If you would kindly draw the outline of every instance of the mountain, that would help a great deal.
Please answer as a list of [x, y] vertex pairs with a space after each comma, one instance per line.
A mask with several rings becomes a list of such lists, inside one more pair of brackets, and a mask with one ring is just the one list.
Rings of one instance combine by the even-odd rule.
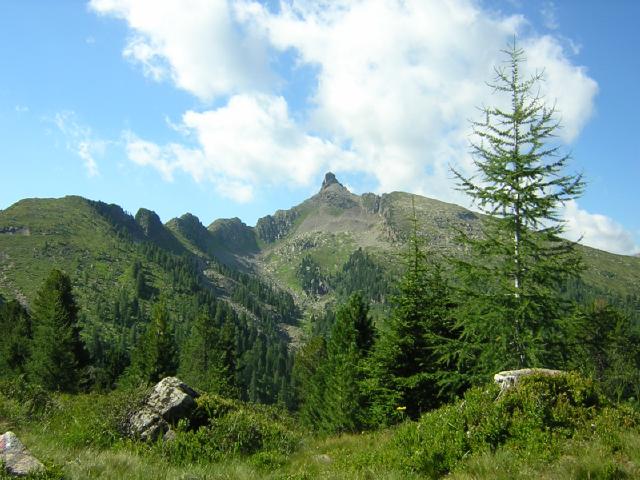
[[[356, 195], [351, 192], [331, 173], [327, 173], [317, 194], [288, 210], [279, 210], [258, 220], [255, 227], [247, 226], [238, 218], [214, 220], [207, 228], [195, 215], [187, 213], [163, 225], [155, 212], [141, 208], [133, 217], [117, 206], [75, 197], [23, 200], [0, 212], [0, 294], [7, 298], [17, 297], [27, 304], [49, 269], [55, 266], [68, 272], [74, 279], [82, 302], [89, 303], [103, 292], [132, 286], [135, 279], [128, 273], [137, 259], [143, 263], [150, 288], [157, 294], [173, 295], [175, 283], [170, 272], [153, 255], [141, 255], [141, 245], [151, 245], [164, 254], [191, 262], [193, 281], [231, 303], [238, 290], [257, 282], [263, 301], [243, 301], [252, 308], [237, 302], [235, 308], [255, 316], [256, 312], [277, 311], [265, 298], [291, 293], [303, 309], [320, 307], [350, 289], [365, 287], [374, 276], [379, 284], [376, 291], [388, 289], [381, 277], [388, 279], [399, 271], [399, 257], [410, 234], [414, 209], [419, 234], [433, 252], [455, 256], [461, 249], [455, 239], [459, 230], [471, 235], [480, 234], [482, 216], [456, 205], [402, 192]], [[613, 254], [580, 246], [588, 268], [583, 277], [584, 284], [593, 292], [619, 298], [636, 297], [640, 287], [640, 258]], [[351, 276], [349, 286], [345, 286], [346, 270], [356, 262], [369, 273], [359, 281]], [[294, 319], [288, 318], [283, 323], [295, 323]]]
[[[386, 272], [397, 272], [401, 253], [412, 230], [412, 221], [414, 209], [419, 233], [432, 252], [447, 255], [455, 255], [462, 252], [456, 238], [460, 230], [469, 235], [479, 235], [483, 217], [460, 206], [402, 192], [377, 195], [370, 193], [355, 195], [342, 185], [332, 173], [328, 172], [317, 195], [288, 210], [280, 210], [257, 221], [255, 233], [261, 247], [260, 252], [252, 257], [257, 272], [296, 294], [298, 299], [310, 305], [332, 297], [332, 290], [340, 290], [339, 285], [319, 295], [305, 291], [299, 269], [303, 261], [317, 265], [317, 275], [323, 279], [339, 278], [344, 265], [359, 248], [368, 253], [370, 259]], [[625, 302], [635, 305], [636, 313], [640, 318], [640, 304], [637, 293], [640, 289], [640, 258], [613, 254], [583, 246], [578, 246], [587, 265], [579, 289], [588, 290], [588, 296], [610, 296], [618, 303]]]

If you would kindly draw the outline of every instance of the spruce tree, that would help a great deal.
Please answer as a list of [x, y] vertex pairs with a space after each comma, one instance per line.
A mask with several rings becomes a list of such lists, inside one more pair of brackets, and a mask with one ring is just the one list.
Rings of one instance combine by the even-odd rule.
[[[368, 423], [367, 412], [367, 398], [362, 388], [364, 376], [364, 363], [374, 342], [375, 332], [368, 312], [368, 308], [359, 293], [355, 293], [336, 311], [336, 318], [326, 348], [326, 356], [317, 368], [309, 364], [300, 366], [311, 373], [308, 389], [303, 396], [302, 417], [312, 423], [314, 427], [325, 432], [356, 431], [361, 429]], [[322, 353], [323, 341], [317, 340], [307, 360], [316, 359]]]
[[0, 334], [0, 377], [12, 376], [25, 373], [25, 368], [29, 355], [29, 349], [32, 336], [31, 319], [26, 309], [16, 300], [12, 300], [6, 303], [0, 303]]
[[560, 209], [564, 203], [581, 195], [584, 186], [581, 176], [563, 173], [570, 156], [562, 154], [555, 138], [559, 125], [554, 107], [547, 106], [539, 93], [539, 84], [543, 79], [542, 72], [523, 79], [524, 51], [514, 41], [506, 51], [507, 65], [495, 69], [496, 77], [491, 87], [497, 93], [508, 97], [510, 104], [507, 108], [491, 107], [482, 108], [484, 120], [472, 123], [476, 140], [471, 143], [477, 175], [469, 178], [454, 170], [460, 189], [469, 195], [478, 209], [486, 214], [481, 238], [461, 237], [469, 255], [456, 264], [460, 285], [461, 308], [458, 312], [460, 337], [452, 356], [463, 374], [453, 382], [475, 382], [498, 370], [527, 367], [551, 367], [558, 364], [562, 354], [559, 329], [561, 319], [568, 314], [568, 306], [559, 295], [560, 288], [567, 277], [580, 272], [581, 264], [574, 244], [560, 238], [564, 227], [560, 215]]
[[451, 316], [453, 305], [449, 286], [441, 267], [434, 257], [427, 254], [417, 230], [417, 221], [414, 208], [413, 219], [413, 231], [409, 243], [410, 249], [404, 256], [405, 272], [398, 285], [398, 293], [392, 298], [393, 308], [390, 316], [383, 325], [380, 336], [369, 364], [368, 388], [373, 399], [371, 410], [372, 421], [377, 424], [388, 424], [407, 415], [411, 418], [418, 418], [421, 413], [439, 404], [444, 397], [439, 384], [442, 367], [437, 350], [440, 345], [451, 337], [453, 327]]
[[81, 373], [80, 369], [87, 363], [87, 354], [79, 335], [78, 310], [72, 291], [70, 278], [63, 272], [53, 269], [38, 292], [33, 303], [32, 317], [33, 327], [33, 339], [30, 358], [27, 367], [30, 379], [35, 382], [50, 390], [73, 391], [78, 388]]
[[178, 366], [178, 351], [169, 321], [169, 313], [165, 302], [161, 300], [153, 306], [150, 322], [145, 333], [141, 338], [133, 354], [131, 370], [127, 373], [146, 382], [156, 383], [163, 378], [175, 374]]
[[190, 334], [183, 346], [180, 353], [180, 360], [179, 375], [182, 380], [198, 388], [208, 392], [221, 394], [227, 396], [234, 396], [238, 395], [233, 386], [233, 364], [229, 365], [226, 356], [227, 352], [222, 331], [214, 324], [214, 320], [205, 309], [196, 317], [191, 328]]

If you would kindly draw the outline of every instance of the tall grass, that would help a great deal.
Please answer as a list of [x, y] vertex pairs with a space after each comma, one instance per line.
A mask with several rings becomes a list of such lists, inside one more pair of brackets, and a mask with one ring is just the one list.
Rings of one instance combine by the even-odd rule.
[[14, 430], [32, 452], [46, 464], [47, 470], [36, 479], [239, 479], [295, 480], [318, 479], [399, 479], [440, 478], [445, 475], [453, 479], [609, 479], [640, 478], [640, 414], [632, 407], [608, 404], [591, 383], [574, 375], [526, 379], [517, 389], [500, 396], [494, 386], [472, 389], [459, 401], [425, 414], [420, 420], [384, 430], [320, 438], [300, 429], [292, 416], [277, 408], [252, 405], [206, 394], [198, 400], [198, 414], [191, 424], [178, 424], [176, 439], [170, 443], [147, 444], [122, 438], [119, 425], [127, 411], [138, 401], [143, 391], [118, 391], [107, 394], [49, 395], [35, 389], [0, 386], [0, 428]]

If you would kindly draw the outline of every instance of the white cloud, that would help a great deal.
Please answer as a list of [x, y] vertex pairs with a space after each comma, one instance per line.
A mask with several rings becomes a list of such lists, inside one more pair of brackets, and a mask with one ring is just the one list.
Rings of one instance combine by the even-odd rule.
[[559, 41], [549, 35], [532, 39], [525, 43], [526, 54], [528, 61], [529, 68], [545, 72], [544, 94], [550, 103], [556, 100], [557, 110], [561, 118], [562, 128], [559, 133], [561, 139], [568, 143], [576, 139], [582, 129], [592, 116], [594, 108], [593, 100], [598, 92], [597, 82], [588, 76], [585, 68], [576, 66], [571, 63]]
[[65, 137], [67, 149], [77, 154], [83, 160], [85, 168], [89, 177], [94, 177], [99, 175], [99, 171], [97, 163], [95, 159], [96, 155], [103, 155], [108, 142], [95, 138], [90, 128], [78, 122], [76, 114], [70, 110], [57, 113], [51, 120]]
[[581, 243], [596, 248], [618, 254], [631, 255], [640, 253], [640, 245], [635, 243], [633, 234], [625, 229], [624, 227], [605, 215], [590, 213], [580, 208], [576, 201], [571, 201], [566, 204], [564, 215], [566, 223], [565, 237], [575, 241], [582, 237]]
[[162, 146], [139, 139], [130, 133], [126, 136], [127, 154], [132, 161], [140, 165], [150, 166], [160, 171], [166, 180], [172, 180], [174, 172], [178, 170], [190, 174], [197, 182], [210, 181], [222, 195], [245, 203], [253, 198], [254, 186], [268, 184], [308, 185], [321, 169], [339, 167], [344, 169], [357, 164], [357, 159], [352, 153], [342, 150], [330, 142], [305, 133], [290, 117], [285, 100], [281, 97], [259, 94], [233, 96], [226, 105], [217, 109], [203, 112], [187, 111], [182, 118], [182, 123], [174, 128], [195, 138], [197, 147], [190, 148], [174, 143]]
[[264, 45], [247, 30], [243, 30], [234, 20], [233, 11], [227, 0], [173, 0], [167, 1], [145, 0], [90, 0], [89, 7], [99, 14], [112, 16], [125, 20], [131, 29], [131, 35], [123, 53], [126, 58], [141, 65], [145, 74], [156, 80], [170, 78], [176, 86], [204, 100], [211, 100], [218, 96], [240, 91], [248, 88], [260, 90], [268, 78]]
[[557, 7], [553, 1], [548, 0], [543, 2], [540, 12], [545, 26], [546, 27], [551, 30], [555, 30], [559, 28], [559, 24], [557, 11]]
[[[177, 86], [205, 100], [226, 97], [229, 103], [214, 110], [184, 113], [181, 126], [197, 139], [196, 147], [142, 143], [131, 158], [158, 169], [166, 179], [179, 169], [199, 181], [208, 180], [218, 184], [218, 190], [237, 191], [223, 186], [236, 182], [243, 187], [242, 200], [248, 200], [257, 185], [304, 184], [328, 167], [336, 171], [358, 171], [377, 178], [379, 191], [405, 190], [463, 204], [466, 200], [453, 188], [449, 164], [471, 175], [468, 141], [470, 119], [477, 118], [479, 105], [499, 102], [485, 83], [493, 78], [493, 66], [505, 60], [500, 51], [527, 22], [522, 16], [506, 16], [485, 10], [474, 0], [284, 0], [277, 11], [269, 10], [263, 3], [247, 0], [201, 0], [156, 2], [152, 0], [91, 0], [90, 7], [96, 12], [126, 20], [132, 33], [124, 53], [154, 79], [171, 79]], [[563, 121], [562, 140], [573, 141], [592, 114], [597, 85], [583, 68], [573, 65], [563, 45], [555, 36], [523, 38], [531, 71], [544, 65], [548, 79], [545, 90], [550, 100], [557, 98]], [[299, 65], [312, 66], [317, 72], [316, 81], [302, 87], [311, 90], [302, 111], [291, 112], [266, 71], [269, 55], [292, 51]]]
[[[493, 78], [493, 66], [505, 60], [500, 51], [526, 22], [521, 16], [502, 17], [481, 9], [476, 2], [466, 0], [403, 2], [396, 0], [343, 1], [300, 0], [282, 3], [278, 14], [255, 2], [242, 2], [236, 8], [240, 19], [262, 29], [275, 47], [281, 50], [294, 49], [298, 55], [298, 62], [318, 67], [317, 88], [313, 94], [311, 119], [315, 128], [337, 143], [349, 142], [354, 153], [361, 157], [361, 170], [377, 177], [380, 191], [407, 190], [457, 202], [464, 201], [453, 188], [448, 167], [452, 163], [468, 175], [472, 172], [468, 151], [469, 119], [478, 118], [477, 106], [499, 102], [484, 82]], [[550, 37], [527, 39], [521, 43], [527, 46], [530, 70], [545, 64], [548, 82], [543, 86], [550, 99], [558, 98], [558, 105], [565, 127], [561, 133], [563, 140], [570, 141], [575, 138], [591, 114], [597, 86], [584, 70], [571, 64], [559, 42]]]

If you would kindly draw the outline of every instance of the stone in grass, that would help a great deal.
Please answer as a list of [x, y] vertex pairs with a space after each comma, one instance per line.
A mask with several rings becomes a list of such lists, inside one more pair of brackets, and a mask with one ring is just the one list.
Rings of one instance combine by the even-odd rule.
[[13, 476], [26, 476], [44, 470], [43, 464], [30, 453], [14, 433], [9, 431], [0, 436], [0, 462], [2, 462], [7, 473]]
[[537, 375], [553, 376], [566, 373], [560, 370], [555, 370], [540, 368], [528, 368], [516, 370], [504, 371], [494, 374], [494, 382], [498, 384], [503, 392], [516, 385], [520, 379], [527, 376]]
[[175, 436], [169, 426], [174, 425], [181, 419], [188, 419], [196, 407], [195, 399], [200, 395], [176, 377], [166, 377], [154, 386], [153, 390], [145, 400], [143, 405], [129, 416], [126, 429], [129, 436], [146, 441], [154, 441], [161, 438], [166, 441], [172, 440]]

